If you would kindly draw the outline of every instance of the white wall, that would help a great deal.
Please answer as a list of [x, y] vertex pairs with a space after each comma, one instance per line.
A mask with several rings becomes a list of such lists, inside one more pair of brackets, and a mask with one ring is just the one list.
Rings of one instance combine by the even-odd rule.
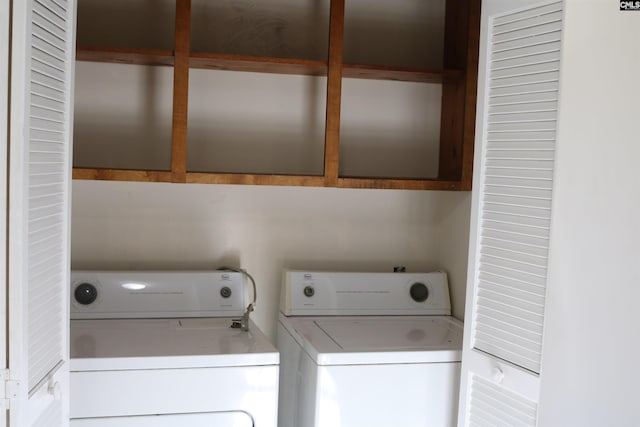
[[599, 0], [567, 0], [561, 83], [561, 98], [549, 273], [549, 281], [541, 381], [540, 426], [640, 426], [638, 406], [640, 370], [638, 365], [640, 350], [640, 177], [637, 170], [640, 159], [640, 132], [638, 125], [640, 102], [640, 12], [619, 12], [617, 1]]
[[168, 184], [89, 181], [74, 181], [72, 220], [72, 268], [135, 269], [215, 268], [224, 265], [243, 266], [254, 276], [257, 282], [259, 297], [254, 319], [267, 334], [274, 338], [278, 307], [282, 268], [391, 271], [394, 265], [405, 265], [410, 272], [442, 268], [450, 273], [454, 313], [461, 319], [464, 309], [470, 193], [254, 186]]

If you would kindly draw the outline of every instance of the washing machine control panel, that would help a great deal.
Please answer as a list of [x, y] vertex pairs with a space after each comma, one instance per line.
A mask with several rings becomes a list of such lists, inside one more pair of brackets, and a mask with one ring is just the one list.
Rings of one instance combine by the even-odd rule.
[[444, 272], [418, 273], [325, 272], [311, 271], [285, 271], [281, 294], [281, 311], [286, 315], [416, 315], [427, 314], [450, 315], [450, 304], [447, 277]]
[[242, 273], [222, 271], [103, 271], [75, 270], [70, 273], [71, 319], [112, 318], [195, 317], [225, 317], [240, 316], [245, 308], [244, 299], [244, 279]]

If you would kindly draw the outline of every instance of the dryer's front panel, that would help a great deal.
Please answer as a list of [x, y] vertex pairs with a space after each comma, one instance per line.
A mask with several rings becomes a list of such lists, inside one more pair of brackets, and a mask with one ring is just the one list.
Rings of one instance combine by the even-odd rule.
[[[163, 415], [203, 413], [231, 413], [240, 412], [248, 414], [259, 427], [277, 427], [278, 378], [279, 370], [277, 365], [236, 367], [129, 370], [116, 370], [71, 372], [70, 379], [71, 402], [70, 409], [70, 419], [104, 418], [117, 420], [154, 414]], [[215, 423], [202, 425], [220, 426], [236, 426], [236, 424]], [[193, 424], [177, 422], [171, 426], [190, 426]], [[116, 423], [106, 425], [119, 427], [125, 424]]]
[[253, 422], [250, 416], [243, 412], [212, 412], [208, 413], [186, 414], [158, 415], [153, 415], [125, 417], [88, 418], [71, 420], [70, 427], [176, 427], [180, 426], [201, 427], [226, 426], [227, 427], [253, 427]]

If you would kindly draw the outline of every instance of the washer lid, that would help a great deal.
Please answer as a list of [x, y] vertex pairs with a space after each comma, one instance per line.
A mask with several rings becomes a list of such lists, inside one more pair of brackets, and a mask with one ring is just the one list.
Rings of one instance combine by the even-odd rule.
[[387, 316], [315, 317], [311, 318], [282, 316], [281, 321], [285, 326], [289, 322], [289, 330], [318, 365], [413, 363], [457, 362], [461, 360], [461, 354], [463, 330], [460, 322], [448, 316]]
[[187, 319], [126, 319], [72, 320], [70, 331], [70, 371], [81, 371], [127, 370], [132, 369], [157, 369], [270, 365], [279, 364], [279, 355], [276, 349], [258, 328], [252, 323], [248, 332], [230, 328], [231, 318], [189, 318]]

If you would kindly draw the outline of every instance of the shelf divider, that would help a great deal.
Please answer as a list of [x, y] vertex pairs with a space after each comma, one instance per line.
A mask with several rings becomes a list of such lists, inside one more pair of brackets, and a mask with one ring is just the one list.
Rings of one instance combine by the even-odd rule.
[[471, 189], [474, 136], [478, 57], [480, 0], [447, 0], [445, 26], [445, 44], [444, 67], [452, 69], [463, 69], [467, 70], [465, 78], [460, 80], [443, 82], [439, 163], [439, 178], [460, 181], [465, 183], [465, 189]]
[[171, 169], [174, 182], [185, 182], [187, 165], [187, 131], [188, 109], [189, 73], [190, 29], [191, 7], [191, 0], [176, 0], [175, 48], [174, 79], [172, 131], [172, 146]]
[[343, 67], [344, 27], [345, 4], [344, 0], [331, 0], [330, 13], [329, 48], [328, 57], [329, 55], [327, 86], [325, 131], [325, 144], [324, 167], [325, 186], [332, 187], [337, 185], [339, 173], [340, 116], [341, 100], [341, 90]]
[[472, 190], [473, 169], [475, 129], [476, 115], [477, 89], [478, 83], [477, 79], [479, 60], [479, 46], [481, 14], [481, 0], [470, 0], [467, 29], [468, 45], [467, 44], [466, 79], [466, 94], [464, 104], [464, 131], [463, 135], [462, 170], [460, 181], [461, 183], [460, 190]]

